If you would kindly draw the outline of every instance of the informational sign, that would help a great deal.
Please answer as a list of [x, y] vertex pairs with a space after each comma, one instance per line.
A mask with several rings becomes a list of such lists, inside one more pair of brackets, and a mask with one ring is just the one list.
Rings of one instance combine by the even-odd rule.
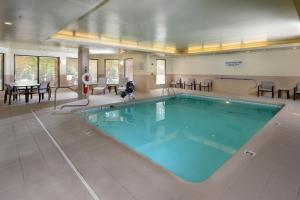
[[243, 65], [243, 61], [226, 61], [225, 64], [226, 67], [242, 67]]
[[145, 63], [142, 62], [139, 64], [139, 68], [140, 70], [144, 70], [145, 68]]

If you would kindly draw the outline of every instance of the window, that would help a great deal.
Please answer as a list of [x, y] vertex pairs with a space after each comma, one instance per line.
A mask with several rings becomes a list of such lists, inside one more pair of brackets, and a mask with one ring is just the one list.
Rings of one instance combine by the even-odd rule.
[[127, 77], [128, 81], [133, 81], [133, 59], [125, 59], [125, 64], [124, 62], [125, 70], [125, 77], [126, 79]]
[[159, 85], [165, 84], [166, 67], [166, 60], [164, 59], [160, 59], [156, 60], [156, 84]]
[[92, 84], [96, 84], [97, 83], [98, 69], [98, 60], [92, 59], [93, 60], [89, 60], [89, 72], [92, 78], [91, 82]]
[[119, 60], [115, 59], [116, 60], [107, 60], [109, 59], [105, 60], [105, 71], [107, 80], [107, 84], [118, 84], [119, 82]]
[[[67, 66], [67, 80], [69, 85], [78, 85], [78, 59], [76, 58], [67, 58], [66, 64]], [[92, 78], [91, 83], [95, 84], [96, 82], [97, 84], [98, 70], [98, 60], [94, 59], [90, 60], [89, 61], [89, 73], [91, 74]]]
[[35, 83], [40, 82], [38, 83], [45, 82], [50, 82], [51, 86], [58, 86], [59, 72], [59, 58], [55, 57], [51, 57], [43, 56], [39, 57], [37, 56], [33, 56], [15, 55], [15, 82], [31, 82]]
[[38, 57], [36, 56], [25, 56], [15, 55], [15, 81], [18, 82], [30, 82], [37, 83], [38, 81]]
[[3, 90], [4, 88], [4, 54], [2, 53], [0, 53], [0, 90]]
[[50, 85], [53, 86], [58, 86], [59, 81], [59, 58], [55, 57], [39, 57], [39, 82], [50, 82]]
[[67, 58], [66, 63], [66, 69], [67, 81], [69, 85], [78, 85], [78, 59], [76, 58]]

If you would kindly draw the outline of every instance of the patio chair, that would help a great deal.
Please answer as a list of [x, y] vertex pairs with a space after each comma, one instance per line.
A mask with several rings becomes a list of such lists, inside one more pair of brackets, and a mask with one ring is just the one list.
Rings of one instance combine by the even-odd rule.
[[43, 82], [38, 86], [37, 91], [39, 98], [39, 104], [41, 100], [44, 99], [44, 94], [47, 93], [48, 95], [48, 100], [50, 100], [51, 96], [50, 82]]
[[212, 91], [212, 85], [213, 81], [209, 79], [207, 79], [205, 80], [200, 82], [199, 87], [199, 89], [201, 92], [203, 87], [204, 91], [207, 89], [208, 93], [210, 91]]
[[20, 94], [21, 94], [19, 90], [15, 89], [15, 88], [8, 84], [5, 84], [5, 88], [4, 103], [8, 102], [7, 101], [8, 98], [9, 100], [9, 104], [11, 104], [11, 97], [13, 97], [13, 101], [17, 100], [19, 97], [19, 102], [20, 100]]
[[181, 77], [180, 79], [175, 81], [175, 88], [182, 88], [182, 82]]
[[293, 97], [295, 101], [296, 99], [296, 95], [299, 94], [300, 94], [300, 83], [298, 83], [297, 83], [295, 88], [294, 86], [294, 92]]
[[128, 81], [128, 78], [122, 78], [119, 80], [119, 84], [117, 88], [117, 92], [119, 93], [126, 90], [126, 85]]
[[172, 80], [170, 83], [170, 87], [175, 88], [176, 88], [176, 81]]
[[92, 96], [94, 93], [94, 91], [102, 91], [104, 95], [105, 93], [105, 91], [107, 87], [107, 78], [102, 77], [101, 79], [100, 77], [98, 83], [96, 87], [92, 89]]
[[274, 82], [268, 81], [262, 81], [260, 85], [258, 85], [257, 95], [259, 98], [260, 94], [262, 95], [266, 92], [268, 92], [272, 93], [272, 98], [274, 98]]
[[192, 78], [188, 79], [187, 81], [184, 81], [184, 89], [186, 89], [186, 87], [190, 87], [190, 88], [192, 91], [195, 84], [195, 79], [190, 79]]

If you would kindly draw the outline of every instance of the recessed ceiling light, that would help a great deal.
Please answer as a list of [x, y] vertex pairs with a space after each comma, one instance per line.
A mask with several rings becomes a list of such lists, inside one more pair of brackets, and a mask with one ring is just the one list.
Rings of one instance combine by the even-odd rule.
[[5, 21], [7, 22], [4, 22], [5, 25], [9, 25], [10, 26], [14, 24], [11, 22]]

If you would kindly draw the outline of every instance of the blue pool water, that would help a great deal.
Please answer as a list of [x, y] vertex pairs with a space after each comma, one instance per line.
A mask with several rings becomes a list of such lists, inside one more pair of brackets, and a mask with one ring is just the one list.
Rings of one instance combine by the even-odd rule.
[[81, 111], [77, 113], [90, 124], [93, 125], [102, 132], [107, 135], [126, 145], [184, 180], [192, 182], [200, 182], [206, 179], [210, 176], [227, 160], [236, 152], [276, 114], [282, 108], [280, 106], [237, 101], [228, 101], [224, 99], [219, 99], [186, 95], [178, 95], [178, 96], [136, 103], [131, 105], [127, 105], [119, 106], [102, 110], [97, 108]]

